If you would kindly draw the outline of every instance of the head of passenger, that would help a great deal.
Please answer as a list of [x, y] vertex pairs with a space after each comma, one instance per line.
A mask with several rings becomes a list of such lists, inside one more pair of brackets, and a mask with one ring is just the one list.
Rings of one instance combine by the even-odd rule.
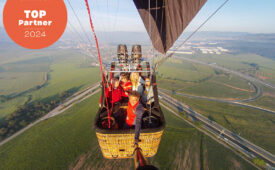
[[148, 78], [145, 78], [145, 87], [146, 89], [150, 88], [151, 82], [150, 83], [150, 78], [146, 77]]
[[117, 89], [119, 85], [119, 78], [115, 77], [117, 78], [114, 78], [114, 89]]
[[140, 97], [140, 94], [136, 91], [132, 91], [129, 95], [129, 101], [131, 105], [132, 106], [136, 105], [139, 101]]
[[125, 83], [128, 81], [128, 76], [125, 74], [121, 74], [121, 80], [124, 84]]
[[138, 84], [139, 78], [139, 73], [137, 72], [132, 72], [130, 76], [130, 79], [134, 87], [135, 86]]
[[[135, 69], [138, 71], [142, 71], [142, 67], [140, 65]], [[140, 72], [139, 75], [142, 76], [142, 72]]]

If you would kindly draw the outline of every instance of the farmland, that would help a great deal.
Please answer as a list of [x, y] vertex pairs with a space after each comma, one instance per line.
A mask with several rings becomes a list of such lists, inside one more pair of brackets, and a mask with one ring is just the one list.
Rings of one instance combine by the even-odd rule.
[[[212, 98], [227, 100], [235, 100], [253, 98], [256, 94], [256, 90], [250, 85], [253, 83], [231, 74], [220, 71], [205, 65], [195, 64], [184, 60], [181, 61], [180, 55], [176, 57], [177, 63], [167, 60], [169, 61], [160, 67], [158, 74], [159, 87], [163, 88], [173, 91], [196, 96], [202, 96]], [[237, 134], [239, 134], [250, 141], [272, 153], [275, 153], [274, 147], [275, 139], [274, 133], [275, 116], [269, 113], [249, 108], [224, 103], [216, 102], [205, 99], [191, 98], [175, 95], [176, 98], [184, 102], [198, 112], [228, 129]], [[275, 62], [269, 59], [259, 56], [250, 54], [234, 55], [229, 54], [221, 55], [203, 55], [190, 56], [186, 55], [183, 57], [188, 57], [208, 63], [215, 63], [220, 66], [235, 70], [251, 76], [257, 77], [259, 69], [265, 75], [270, 74], [269, 83], [273, 81], [273, 76], [275, 75], [272, 71], [275, 67]], [[262, 94], [254, 100], [248, 102], [248, 104], [274, 110], [275, 91], [272, 89], [255, 83], [258, 89], [262, 88]], [[179, 71], [179, 67], [184, 72], [188, 73], [190, 75], [186, 76]], [[190, 71], [194, 65], [198, 69], [194, 72]], [[169, 78], [173, 74], [174, 74], [174, 78]]]
[[174, 63], [173, 61], [169, 61], [161, 66], [157, 73], [158, 77], [159, 87], [186, 93], [188, 94], [195, 95], [212, 97], [221, 98], [228, 98], [237, 99], [248, 98], [254, 95], [253, 87], [250, 86], [247, 81], [235, 76], [218, 71], [206, 66], [195, 64], [178, 59], [178, 63]]
[[[133, 169], [133, 160], [108, 160], [104, 159], [100, 151], [93, 127], [93, 120], [97, 110], [97, 106], [99, 95], [97, 95], [77, 104], [65, 112], [58, 116], [40, 123], [0, 148], [0, 168], [13, 169], [66, 169], [76, 167], [81, 168], [102, 169], [108, 167], [111, 169]], [[202, 167], [212, 169], [219, 169], [230, 168], [235, 169], [240, 167], [243, 169], [255, 169], [251, 165], [246, 162], [229, 150], [225, 148], [208, 137], [202, 134], [165, 110], [164, 110], [167, 126], [161, 141], [157, 155], [149, 160], [153, 164], [162, 169], [194, 168], [194, 169]]]
[[0, 80], [1, 84], [0, 89], [2, 92], [0, 107], [0, 118], [2, 118], [13, 112], [18, 106], [22, 105], [26, 102], [31, 102], [37, 100], [41, 100], [50, 96], [52, 96], [73, 88], [80, 90], [85, 88], [92, 83], [96, 82], [98, 80], [98, 76], [96, 76], [99, 72], [98, 68], [94, 67], [82, 67], [83, 63], [87, 62], [87, 57], [76, 52], [67, 50], [53, 52], [49, 51], [44, 53], [44, 56], [41, 54], [35, 58], [27, 59], [23, 61], [21, 57], [19, 61], [14, 61], [12, 60], [8, 63], [0, 65], [2, 71], [0, 74], [1, 78]]
[[275, 141], [275, 135], [274, 133], [275, 127], [274, 125], [275, 115], [271, 114], [261, 111], [243, 107], [230, 105], [231, 104], [219, 103], [209, 101], [197, 99], [193, 99], [185, 98], [179, 96], [175, 96], [179, 99], [184, 102], [196, 111], [200, 113], [211, 120], [216, 122], [233, 132], [240, 135], [246, 139], [272, 153], [275, 153], [275, 149], [274, 145]]

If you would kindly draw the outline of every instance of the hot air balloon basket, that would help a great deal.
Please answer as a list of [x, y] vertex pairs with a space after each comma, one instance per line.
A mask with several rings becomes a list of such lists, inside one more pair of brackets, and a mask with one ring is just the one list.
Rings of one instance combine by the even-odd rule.
[[[98, 140], [99, 144], [104, 157], [108, 159], [118, 159], [129, 158], [133, 158], [134, 146], [134, 133], [120, 134], [106, 134], [100, 133], [96, 133]], [[143, 155], [146, 157], [150, 157], [154, 156], [157, 152], [163, 131], [162, 129], [161, 131], [149, 133], [141, 133], [140, 135], [140, 139], [139, 146], [142, 150]]]

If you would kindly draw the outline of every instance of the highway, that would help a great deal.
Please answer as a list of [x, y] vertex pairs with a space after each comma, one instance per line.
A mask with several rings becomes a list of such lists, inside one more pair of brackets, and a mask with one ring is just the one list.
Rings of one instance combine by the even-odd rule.
[[0, 146], [1, 146], [8, 142], [17, 136], [21, 134], [30, 128], [42, 121], [46, 120], [50, 118], [58, 115], [61, 113], [62, 113], [74, 105], [74, 103], [76, 103], [80, 102], [93, 95], [97, 93], [101, 89], [96, 89], [101, 85], [98, 83], [95, 84], [87, 88], [82, 91], [76, 93], [64, 102], [42, 117], [35, 121], [29, 124], [29, 125], [18, 131], [11, 136], [0, 142]]
[[[215, 98], [202, 96], [198, 96], [186, 94], [181, 93], [177, 92], [172, 92], [180, 96], [191, 98], [196, 98], [204, 100], [212, 101], [216, 102], [232, 104], [232, 105], [236, 105], [249, 108], [255, 109], [266, 112], [271, 114], [275, 114], [275, 111], [268, 109], [252, 105], [245, 103], [241, 102], [244, 101], [252, 101], [257, 99], [259, 95], [257, 95], [253, 98], [249, 99], [237, 100], [227, 100]], [[171, 90], [163, 89], [159, 88], [160, 91], [170, 94], [172, 93]], [[263, 93], [262, 92], [262, 90], [258, 90], [261, 92], [259, 94]]]
[[204, 129], [213, 134], [219, 138], [223, 139], [227, 144], [251, 158], [259, 157], [260, 158], [266, 161], [270, 166], [275, 167], [275, 159], [274, 155], [254, 144], [234, 133], [225, 128], [213, 121], [212, 121], [195, 111], [184, 103], [180, 102], [168, 95], [160, 91], [159, 94], [161, 102], [162, 101], [167, 105], [171, 106], [170, 107], [180, 111], [185, 111], [187, 115], [187, 116], [191, 117], [194, 121], [198, 121], [201, 122]]

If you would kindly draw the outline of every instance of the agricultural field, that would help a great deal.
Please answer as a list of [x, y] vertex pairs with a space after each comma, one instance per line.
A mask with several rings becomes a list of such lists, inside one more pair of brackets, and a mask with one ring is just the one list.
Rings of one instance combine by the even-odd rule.
[[190, 56], [188, 55], [184, 55], [184, 58], [185, 57], [209, 63], [216, 63], [217, 65], [225, 67], [234, 70], [245, 73], [252, 76], [268, 82], [271, 83], [275, 84], [275, 61], [271, 59], [263, 57], [258, 55], [252, 54], [241, 54], [237, 55], [227, 54], [218, 55], [212, 54], [201, 54], [199, 55], [194, 55]]
[[40, 58], [27, 60], [23, 61], [0, 65], [0, 95], [11, 96], [15, 96], [22, 92], [23, 92], [31, 88], [33, 88], [37, 86], [41, 86], [45, 83], [47, 82], [47, 72], [49, 72], [49, 68], [51, 63], [51, 58], [49, 57], [42, 57]]
[[275, 152], [275, 133], [274, 135], [275, 127], [275, 115], [266, 112], [244, 107], [236, 106], [224, 103], [220, 103], [198, 99], [192, 99], [184, 97], [178, 96], [174, 96], [185, 103], [189, 106], [194, 110], [203, 115], [211, 120], [216, 122], [234, 133], [239, 134], [246, 139], [259, 146], [274, 154]]
[[172, 59], [174, 60], [169, 60], [161, 66], [157, 72], [158, 78], [158, 84], [160, 88], [164, 88], [192, 95], [212, 97], [227, 99], [238, 99], [249, 98], [255, 95], [253, 87], [245, 80], [233, 75], [224, 73], [220, 71], [211, 68], [207, 66], [192, 63], [180, 60], [181, 59]]
[[59, 50], [53, 51], [49, 50], [41, 53], [35, 59], [32, 52], [29, 54], [31, 59], [26, 58], [24, 61], [21, 57], [18, 61], [11, 60], [7, 63], [0, 65], [1, 70], [0, 77], [2, 76], [0, 89], [1, 93], [0, 110], [0, 119], [14, 112], [18, 106], [22, 105], [26, 102], [30, 102], [38, 100], [42, 100], [51, 97], [68, 90], [76, 91], [81, 90], [91, 85], [99, 80], [98, 74], [100, 68], [88, 66], [86, 63], [91, 61], [86, 56], [81, 54], [76, 51], [68, 50]]
[[74, 53], [67, 51], [68, 52], [59, 53], [53, 63], [50, 67], [50, 78], [47, 86], [31, 93], [33, 100], [45, 98], [59, 93], [73, 88], [80, 90], [84, 89], [100, 80], [100, 76], [98, 76], [100, 72], [99, 67], [82, 67], [82, 64], [85, 62], [86, 56], [83, 56], [78, 53]]
[[[20, 135], [8, 143], [0, 147], [0, 169], [71, 169], [76, 168], [89, 169], [132, 169], [134, 165], [132, 159], [116, 160], [108, 160], [104, 159], [101, 153], [93, 127], [94, 117], [97, 111], [97, 107], [99, 98], [99, 94], [97, 94], [80, 103], [79, 103], [60, 115], [42, 122], [36, 125], [24, 133]], [[175, 117], [168, 111], [164, 110], [167, 125], [159, 147], [159, 151], [155, 157], [149, 159], [149, 162], [162, 169], [229, 169], [255, 169], [255, 168], [228, 149], [217, 143], [210, 138], [204, 135], [181, 120]]]
[[[199, 64], [195, 64], [185, 61], [180, 62], [180, 58], [179, 56], [174, 60], [178, 60], [176, 65], [173, 61], [169, 61], [161, 66], [158, 73], [158, 83], [159, 87], [178, 92], [191, 95], [200, 96], [220, 98], [230, 100], [253, 98], [257, 94], [251, 83], [239, 77]], [[195, 110], [228, 129], [238, 134], [272, 153], [275, 153], [275, 146], [274, 125], [275, 115], [261, 111], [249, 108], [211, 101], [184, 97], [174, 95], [176, 97], [184, 102]], [[255, 76], [257, 72], [253, 75], [253, 69], [257, 71], [257, 70], [265, 69], [265, 74], [271, 74], [270, 78], [275, 75], [272, 71], [275, 67], [275, 61], [256, 55], [233, 55], [229, 54], [219, 55], [203, 55], [196, 55], [192, 56], [186, 55], [183, 56], [209, 63], [215, 63], [220, 66]], [[272, 110], [275, 110], [275, 93], [274, 89], [267, 88], [259, 84], [254, 85], [262, 89], [262, 94], [256, 100], [247, 103], [249, 104]], [[197, 69], [194, 73], [190, 72], [190, 71], [194, 65]], [[190, 75], [180, 74], [179, 68]], [[175, 78], [169, 78], [170, 74], [174, 74]], [[197, 74], [203, 76], [201, 77], [195, 76]], [[205, 74], [200, 74], [201, 71]]]
[[0, 124], [2, 120], [3, 119], [7, 116], [15, 111], [18, 107], [18, 106], [22, 105], [26, 102], [28, 101], [29, 97], [27, 96], [21, 96], [4, 102], [0, 102]]
[[270, 89], [272, 88], [262, 87], [263, 89], [263, 94], [260, 98], [255, 101], [248, 103], [251, 104], [262, 107], [273, 110], [275, 110], [275, 90]]

